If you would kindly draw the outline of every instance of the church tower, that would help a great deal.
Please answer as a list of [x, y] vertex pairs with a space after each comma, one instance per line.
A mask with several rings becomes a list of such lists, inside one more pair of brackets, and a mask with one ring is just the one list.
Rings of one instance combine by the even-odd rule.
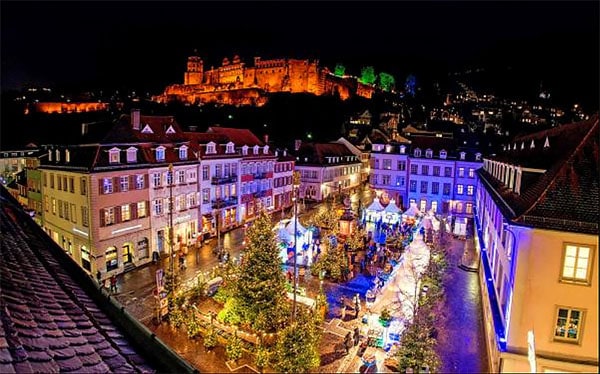
[[203, 61], [199, 56], [196, 55], [188, 57], [187, 68], [186, 72], [184, 74], [184, 85], [193, 85], [202, 84], [203, 78]]

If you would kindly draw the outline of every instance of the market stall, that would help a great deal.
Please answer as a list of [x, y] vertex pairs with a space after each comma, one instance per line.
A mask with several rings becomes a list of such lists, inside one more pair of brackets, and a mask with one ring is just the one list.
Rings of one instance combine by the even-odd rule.
[[366, 212], [366, 216], [365, 218], [367, 222], [377, 222], [381, 219], [382, 213], [384, 210], [384, 208], [379, 201], [379, 198], [375, 197], [374, 201], [369, 206], [365, 211]]
[[382, 216], [383, 222], [391, 224], [395, 224], [399, 221], [400, 217], [400, 210], [397, 206], [394, 199], [392, 199], [388, 205], [387, 205], [383, 211]]

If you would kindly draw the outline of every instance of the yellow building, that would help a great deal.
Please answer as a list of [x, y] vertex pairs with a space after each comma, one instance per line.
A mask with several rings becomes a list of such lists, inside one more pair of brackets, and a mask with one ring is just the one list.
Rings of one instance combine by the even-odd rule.
[[599, 167], [598, 144], [598, 115], [587, 121], [571, 124], [516, 138], [498, 154], [484, 160], [484, 167], [480, 169], [476, 200], [476, 244], [481, 253], [480, 279], [490, 367], [493, 372], [598, 372], [598, 203]]

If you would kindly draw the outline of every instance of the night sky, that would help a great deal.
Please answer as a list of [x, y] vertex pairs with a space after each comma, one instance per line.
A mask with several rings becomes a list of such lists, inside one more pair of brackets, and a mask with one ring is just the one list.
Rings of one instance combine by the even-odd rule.
[[449, 72], [480, 66], [504, 72], [514, 70], [525, 76], [531, 72], [537, 75], [530, 81], [540, 83], [565, 95], [598, 97], [599, 6], [597, 1], [567, 2], [399, 2], [217, 2], [192, 1], [184, 2], [57, 2], [1, 1], [2, 89], [36, 86], [98, 88], [128, 87], [159, 92], [168, 84], [182, 82], [186, 59], [196, 48], [206, 67], [219, 66], [223, 58], [237, 54], [249, 64], [254, 56], [273, 57], [317, 58], [332, 69], [337, 62], [343, 63], [349, 72], [358, 75], [361, 66], [372, 65], [376, 71], [388, 71], [401, 80], [409, 73], [444, 77]]

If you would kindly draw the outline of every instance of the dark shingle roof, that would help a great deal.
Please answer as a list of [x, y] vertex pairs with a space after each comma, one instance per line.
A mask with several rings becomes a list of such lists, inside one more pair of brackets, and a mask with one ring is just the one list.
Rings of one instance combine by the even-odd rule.
[[[298, 165], [307, 164], [328, 164], [326, 157], [355, 156], [345, 145], [338, 143], [303, 143], [297, 153], [299, 158], [297, 162]], [[344, 163], [348, 163], [345, 159], [335, 164]], [[359, 162], [358, 160], [354, 160], [353, 163]]]
[[496, 195], [497, 203], [503, 211], [504, 215], [517, 224], [547, 229], [592, 234], [598, 234], [599, 206], [599, 144], [598, 115], [587, 121], [558, 127], [527, 136], [528, 139], [538, 139], [553, 138], [559, 151], [550, 151], [537, 146], [521, 153], [516, 151], [511, 158], [505, 157], [493, 158], [519, 165], [531, 158], [541, 160], [544, 155], [550, 161], [543, 161], [546, 172], [521, 190], [521, 194], [517, 194], [497, 180], [490, 174], [482, 169], [478, 171], [480, 178], [488, 188], [495, 190], [501, 197], [501, 202]]
[[2, 188], [2, 203], [0, 209], [0, 228], [2, 232], [0, 266], [0, 373], [41, 373], [70, 372], [87, 373], [130, 372], [154, 372], [161, 370], [177, 368], [185, 371], [185, 363], [174, 366], [169, 358], [169, 364], [155, 360], [147, 353], [153, 349], [147, 347], [142, 348], [134, 343], [129, 332], [122, 329], [105, 310], [99, 302], [98, 294], [94, 295], [90, 290], [96, 290], [89, 279], [84, 279], [89, 285], [85, 288], [66, 264], [66, 254], [46, 239], [42, 239], [43, 232], [31, 220], [27, 221], [13, 199]]

